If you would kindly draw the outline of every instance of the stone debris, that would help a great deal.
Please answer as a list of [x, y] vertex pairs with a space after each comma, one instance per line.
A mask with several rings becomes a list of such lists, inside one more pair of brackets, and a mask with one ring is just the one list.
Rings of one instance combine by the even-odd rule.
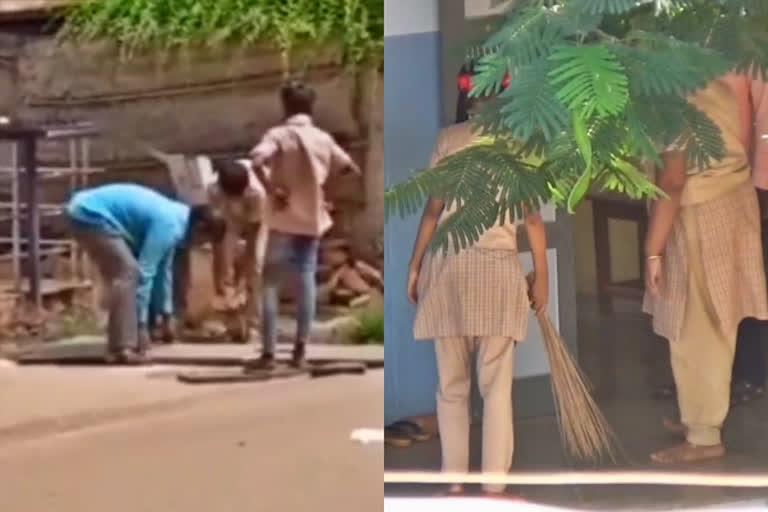
[[[383, 251], [366, 251], [366, 260], [356, 256], [357, 252], [347, 238], [329, 237], [321, 242], [318, 273], [318, 305], [322, 317], [331, 311], [334, 317], [319, 338], [326, 342], [345, 338], [347, 334], [355, 329], [356, 321], [351, 315], [351, 310], [373, 309], [383, 307]], [[75, 296], [46, 296], [43, 310], [38, 310], [14, 293], [0, 294], [0, 340], [23, 343], [48, 340], [85, 333], [90, 334], [101, 332], [106, 328], [106, 307], [109, 296], [108, 291], [100, 279], [95, 278], [91, 289]], [[223, 297], [214, 292], [211, 253], [209, 246], [193, 250], [191, 256], [191, 275], [185, 318], [178, 319], [179, 339], [202, 342], [245, 342], [254, 340], [250, 330], [258, 327], [260, 308], [258, 298], [249, 302], [245, 290], [231, 290]], [[292, 315], [295, 310], [297, 291], [296, 283], [288, 281], [283, 288], [281, 314]]]
[[384, 285], [382, 272], [367, 262], [355, 257], [348, 241], [344, 239], [332, 239], [326, 241], [321, 245], [320, 260], [322, 267], [319, 277], [318, 295], [321, 301], [328, 304], [355, 307], [361, 307], [367, 304], [372, 292], [383, 293]]

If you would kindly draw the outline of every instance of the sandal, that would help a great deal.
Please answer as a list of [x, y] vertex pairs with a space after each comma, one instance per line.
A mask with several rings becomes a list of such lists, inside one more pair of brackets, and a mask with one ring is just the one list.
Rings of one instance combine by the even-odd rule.
[[277, 365], [275, 361], [274, 355], [268, 353], [264, 353], [257, 359], [246, 361], [243, 365], [245, 373], [260, 371], [271, 371], [276, 369]]
[[143, 365], [148, 363], [148, 357], [145, 350], [134, 350], [125, 348], [108, 352], [105, 357], [105, 362], [110, 365]]
[[391, 426], [387, 426], [385, 429], [385, 443], [391, 446], [398, 448], [406, 448], [410, 447], [413, 441], [410, 437], [405, 434], [398, 428], [394, 428]]
[[394, 422], [389, 427], [393, 429], [396, 429], [401, 433], [414, 441], [421, 442], [429, 441], [432, 437], [429, 433], [425, 432], [421, 426], [414, 422], [405, 420]]
[[683, 443], [651, 454], [651, 460], [657, 463], [664, 464], [671, 464], [690, 463], [703, 461], [720, 458], [724, 456], [726, 452], [724, 445], [720, 444], [711, 446], [694, 445], [688, 442]]

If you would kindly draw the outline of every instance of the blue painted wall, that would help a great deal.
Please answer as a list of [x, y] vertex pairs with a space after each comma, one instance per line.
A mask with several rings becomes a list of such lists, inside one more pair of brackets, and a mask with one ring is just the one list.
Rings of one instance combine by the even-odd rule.
[[[385, 36], [384, 108], [385, 184], [390, 186], [404, 180], [414, 171], [425, 167], [440, 128], [441, 100], [440, 39], [437, 31]], [[405, 297], [408, 264], [419, 220], [416, 216], [408, 219], [390, 218], [385, 227], [385, 421], [390, 422], [406, 416], [434, 412], [435, 396], [437, 380], [433, 346], [431, 342], [415, 341], [412, 336], [414, 309]]]

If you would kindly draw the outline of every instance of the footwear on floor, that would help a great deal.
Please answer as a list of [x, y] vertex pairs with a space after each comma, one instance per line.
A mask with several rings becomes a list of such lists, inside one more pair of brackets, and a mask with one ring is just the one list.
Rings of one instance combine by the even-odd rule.
[[406, 448], [411, 446], [413, 441], [410, 437], [405, 434], [403, 434], [401, 430], [397, 428], [392, 428], [390, 425], [385, 428], [385, 443], [393, 447], [400, 448]]
[[405, 420], [398, 421], [390, 425], [391, 428], [399, 430], [403, 435], [407, 436], [414, 441], [421, 442], [431, 440], [432, 436], [423, 430], [421, 426], [413, 422]]
[[683, 443], [651, 454], [651, 460], [657, 463], [664, 464], [675, 464], [697, 462], [719, 458], [724, 456], [726, 452], [725, 447], [722, 443], [717, 445], [707, 446], [695, 445], [688, 442]]
[[148, 363], [147, 349], [135, 349], [123, 348], [121, 349], [109, 351], [105, 356], [105, 361], [107, 364], [118, 365], [140, 365]]
[[306, 345], [303, 343], [297, 343], [294, 347], [291, 358], [290, 365], [295, 368], [302, 368], [306, 366]]
[[250, 371], [271, 370], [275, 369], [276, 365], [274, 355], [270, 354], [263, 354], [257, 359], [245, 362], [244, 367], [245, 371]]

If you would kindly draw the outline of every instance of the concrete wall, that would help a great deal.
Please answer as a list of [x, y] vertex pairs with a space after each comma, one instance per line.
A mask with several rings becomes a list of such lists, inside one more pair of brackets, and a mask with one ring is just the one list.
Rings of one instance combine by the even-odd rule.
[[[200, 153], [218, 156], [243, 153], [256, 143], [265, 130], [280, 121], [282, 115], [276, 91], [284, 76], [280, 57], [271, 51], [199, 53], [171, 59], [144, 57], [122, 63], [108, 45], [90, 45], [86, 47], [60, 47], [49, 37], [5, 36], [15, 43], [16, 51], [0, 50], [1, 60], [4, 51], [13, 55], [8, 64], [16, 78], [11, 84], [13, 91], [10, 102], [12, 113], [32, 121], [92, 120], [109, 135], [93, 145], [93, 160], [109, 167], [112, 173], [99, 179], [109, 181], [130, 179], [162, 188], [169, 187], [167, 173], [127, 141], [141, 139], [166, 152]], [[353, 74], [344, 71], [335, 52], [313, 54], [304, 77], [319, 91], [316, 120], [320, 126], [338, 136], [365, 170], [364, 179], [350, 179], [329, 184], [330, 196], [340, 211], [338, 229], [367, 254], [381, 245], [383, 205], [382, 121], [383, 109], [381, 73]], [[41, 159], [52, 162], [64, 162], [66, 154], [62, 145], [52, 145], [41, 149]], [[3, 106], [4, 75], [0, 60], [0, 110]]]
[[15, 102], [17, 79], [17, 56], [18, 50], [17, 46], [18, 42], [16, 38], [7, 36], [0, 35], [0, 115], [10, 112]]

